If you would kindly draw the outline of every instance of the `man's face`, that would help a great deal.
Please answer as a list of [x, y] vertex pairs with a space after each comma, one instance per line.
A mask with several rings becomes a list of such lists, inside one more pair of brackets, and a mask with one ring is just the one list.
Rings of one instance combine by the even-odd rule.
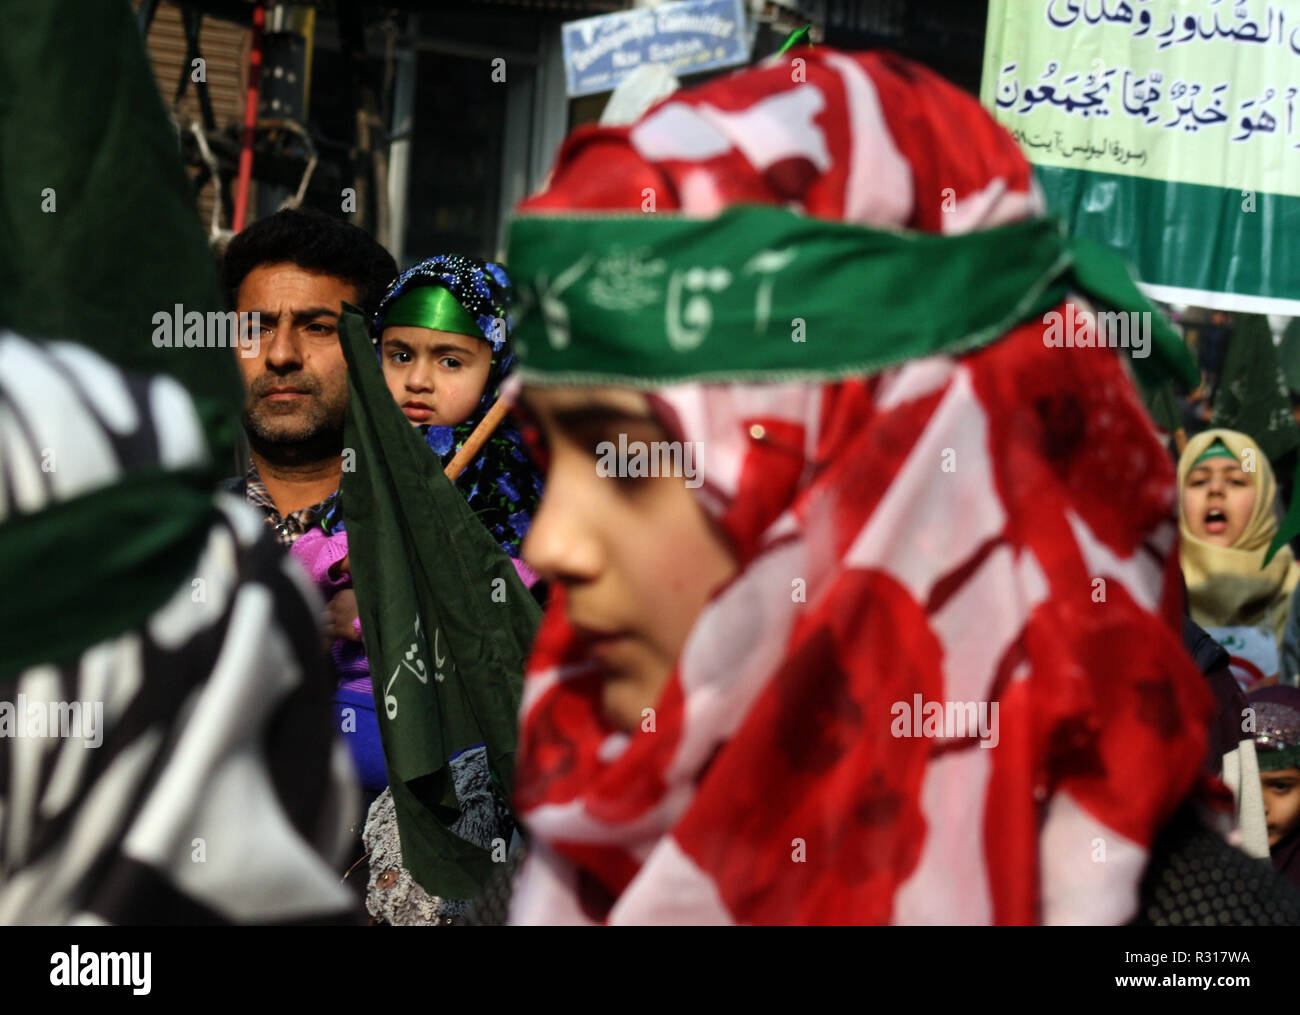
[[1262, 772], [1260, 776], [1270, 848], [1278, 844], [1300, 824], [1300, 769], [1291, 768], [1280, 770]]
[[355, 285], [333, 276], [310, 272], [290, 263], [282, 263], [257, 267], [244, 278], [237, 295], [237, 312], [260, 314], [260, 356], [237, 358], [247, 391], [243, 420], [251, 445], [263, 453], [311, 446], [342, 432], [347, 406], [347, 370], [336, 326], [343, 301], [357, 304], [359, 295]]
[[564, 585], [568, 619], [589, 647], [590, 656], [603, 667], [602, 706], [607, 721], [614, 727], [632, 732], [642, 722], [642, 709], [656, 705], [695, 621], [712, 594], [735, 573], [736, 565], [730, 549], [680, 475], [636, 478], [604, 474], [597, 467], [600, 444], [619, 442], [619, 434], [626, 434], [627, 446], [670, 439], [651, 415], [644, 395], [624, 388], [525, 388], [524, 408], [540, 428], [547, 463], [543, 498], [522, 548], [526, 561], [546, 579]]

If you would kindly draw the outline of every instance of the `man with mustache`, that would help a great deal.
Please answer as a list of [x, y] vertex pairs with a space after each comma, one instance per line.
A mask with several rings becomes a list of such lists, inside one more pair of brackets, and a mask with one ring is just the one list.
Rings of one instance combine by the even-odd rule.
[[223, 259], [222, 273], [229, 300], [239, 314], [259, 314], [258, 356], [237, 358], [247, 392], [242, 421], [249, 443], [250, 463], [245, 477], [230, 480], [225, 486], [260, 509], [282, 545], [289, 546], [311, 526], [339, 484], [342, 468], [342, 445], [348, 393], [347, 372], [336, 329], [342, 304], [347, 301], [371, 314], [397, 270], [392, 256], [363, 230], [315, 211], [283, 210], [250, 226], [232, 240]]

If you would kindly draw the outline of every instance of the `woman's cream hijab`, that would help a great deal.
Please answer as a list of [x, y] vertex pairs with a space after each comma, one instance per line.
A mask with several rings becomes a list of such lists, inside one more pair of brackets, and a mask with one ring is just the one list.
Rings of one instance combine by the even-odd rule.
[[[1178, 462], [1179, 509], [1181, 540], [1180, 562], [1187, 587], [1192, 620], [1204, 627], [1247, 626], [1270, 625], [1280, 646], [1290, 609], [1290, 600], [1300, 576], [1291, 548], [1283, 545], [1264, 569], [1260, 567], [1279, 525], [1274, 510], [1277, 483], [1267, 457], [1251, 438], [1239, 432], [1223, 429], [1210, 429], [1189, 440]], [[1218, 546], [1197, 538], [1189, 530], [1181, 498], [1194, 463], [1216, 440], [1222, 441], [1241, 463], [1247, 462], [1243, 452], [1251, 451], [1256, 468], [1246, 473], [1254, 478], [1256, 498], [1252, 514], [1244, 530], [1231, 546]]]

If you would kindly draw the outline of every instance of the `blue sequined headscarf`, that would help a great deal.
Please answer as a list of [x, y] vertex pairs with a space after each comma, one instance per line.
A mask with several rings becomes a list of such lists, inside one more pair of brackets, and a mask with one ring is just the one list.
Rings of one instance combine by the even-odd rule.
[[[478, 337], [492, 346], [491, 366], [480, 401], [469, 418], [454, 426], [423, 425], [419, 427], [431, 449], [446, 466], [498, 398], [500, 386], [514, 365], [509, 314], [511, 280], [502, 266], [467, 256], [450, 254], [431, 257], [403, 272], [388, 288], [374, 317], [372, 330], [377, 342], [381, 339], [386, 318], [400, 298], [422, 286], [438, 286], [450, 293], [482, 332]], [[516, 557], [541, 495], [541, 479], [524, 450], [522, 438], [509, 415], [497, 427], [476, 459], [460, 475], [455, 483], [477, 515], [509, 555]]]

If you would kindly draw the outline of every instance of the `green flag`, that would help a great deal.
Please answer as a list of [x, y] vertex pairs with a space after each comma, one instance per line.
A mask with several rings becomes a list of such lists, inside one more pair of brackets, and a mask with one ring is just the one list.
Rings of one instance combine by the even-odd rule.
[[1149, 414], [1160, 428], [1171, 434], [1183, 426], [1177, 404], [1172, 382], [1168, 381], [1152, 386], [1143, 382], [1140, 375], [1135, 372], [1134, 376], [1138, 392]]
[[511, 562], [442, 471], [442, 464], [392, 400], [361, 316], [348, 308], [339, 325], [349, 372], [349, 404], [341, 494], [351, 565], [405, 866], [428, 893], [451, 899], [474, 898], [493, 868], [493, 850], [466, 840], [450, 827], [461, 817], [450, 760], [483, 743], [493, 782], [502, 800], [510, 800], [523, 669], [541, 613]]
[[240, 386], [232, 349], [194, 343], [183, 347], [154, 343], [160, 313], [174, 337], [177, 311], [203, 317], [222, 309], [215, 265], [204, 236], [171, 124], [162, 104], [128, 0], [0, 0], [0, 327], [33, 339], [78, 342], [118, 366], [144, 374], [168, 373], [188, 389], [204, 422], [213, 456], [205, 469], [142, 468], [34, 514], [20, 513], [0, 525], [0, 587], [10, 591], [0, 635], [0, 675], [73, 654], [143, 622], [190, 576], [215, 514], [211, 487], [229, 469], [238, 428]]
[[206, 315], [223, 308], [215, 264], [200, 225], [190, 182], [181, 163], [177, 136], [162, 105], [133, 13], [126, 0], [41, 0], [0, 0], [0, 203], [0, 325], [32, 338], [80, 342], [122, 367], [143, 373], [167, 373], [179, 379], [199, 402], [222, 470], [236, 441], [240, 385], [231, 347], [156, 345], [163, 313], [173, 338], [176, 312]]
[[1211, 425], [1239, 431], [1253, 438], [1273, 464], [1300, 443], [1300, 431], [1293, 415], [1285, 380], [1279, 366], [1267, 319], [1261, 315], [1238, 314], [1236, 327], [1229, 341], [1227, 356], [1215, 401]]
[[1292, 318], [1284, 332], [1278, 352], [1279, 365], [1282, 370], [1287, 385], [1290, 391], [1300, 393], [1300, 317]]

